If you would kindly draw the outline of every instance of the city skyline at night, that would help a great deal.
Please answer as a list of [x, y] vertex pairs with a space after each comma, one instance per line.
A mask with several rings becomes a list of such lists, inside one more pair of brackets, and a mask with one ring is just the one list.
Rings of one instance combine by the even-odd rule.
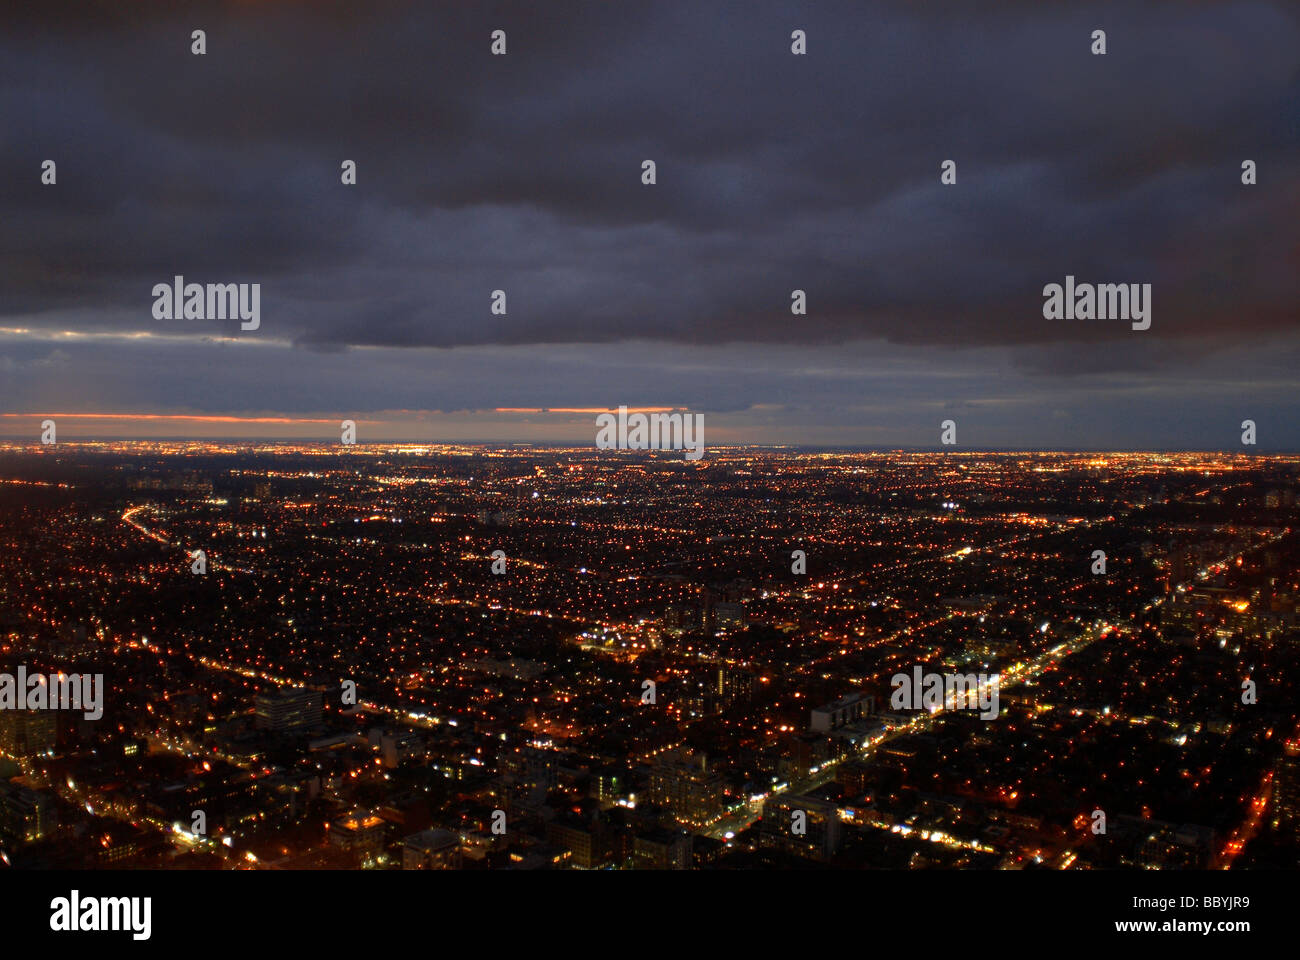
[[[1056, 868], [1294, 866], [1297, 849], [1297, 716], [1283, 685], [1295, 664], [1300, 616], [1295, 455], [1172, 453], [819, 452], [721, 447], [694, 462], [678, 452], [431, 445], [133, 442], [0, 446], [0, 491], [13, 506], [4, 523], [0, 664], [12, 674], [106, 677], [102, 721], [0, 711], [13, 791], [5, 856], [16, 866], [94, 866], [76, 837], [99, 830], [121, 864], [154, 867], [675, 869], [829, 867]], [[921, 680], [948, 692], [927, 700]]]
[[787, 928], [812, 950], [920, 954], [952, 941], [1023, 951], [1193, 936], [1239, 952], [1287, 930], [1287, 882], [1300, 867], [1300, 11], [1296, 0], [807, 0], [608, 2], [604, 0], [0, 0], [0, 925], [18, 953], [150, 943], [179, 951], [536, 949], [541, 945], [769, 953]]

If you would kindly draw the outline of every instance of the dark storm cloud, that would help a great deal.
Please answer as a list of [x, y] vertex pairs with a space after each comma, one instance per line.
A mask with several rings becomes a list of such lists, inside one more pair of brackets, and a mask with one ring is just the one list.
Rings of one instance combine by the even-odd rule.
[[[315, 347], [573, 343], [655, 338], [682, 343], [830, 343], [872, 338], [944, 346], [1041, 345], [1023, 364], [1071, 373], [1069, 341], [1131, 337], [1125, 322], [1049, 323], [1041, 318], [1043, 284], [1064, 279], [1153, 284], [1152, 341], [1184, 340], [1178, 354], [1211, 349], [1214, 339], [1290, 328], [1300, 296], [1300, 120], [1300, 23], [1294, 3], [1130, 3], [1086, 10], [1042, 3], [962, 4], [524, 4], [195, 4], [13, 5], [0, 47], [0, 244], [0, 312], [28, 321], [82, 307], [81, 327], [231, 333], [205, 321], [154, 321], [149, 288], [179, 273], [193, 281], [262, 282], [263, 334]], [[793, 287], [808, 290], [809, 316], [791, 317], [788, 299]], [[1108, 30], [1108, 56], [1090, 56], [1088, 35], [1098, 25]], [[1165, 353], [1145, 344], [1130, 365], [1158, 369]], [[789, 32], [808, 30], [810, 55], [790, 56]], [[509, 55], [488, 56], [489, 33], [508, 31]], [[59, 186], [39, 185], [39, 163], [58, 160]], [[508, 291], [508, 317], [488, 313], [490, 290]], [[339, 185], [341, 160], [358, 161], [359, 186]], [[1259, 162], [1259, 186], [1240, 185], [1241, 160]], [[958, 186], [939, 185], [939, 163], [958, 161]], [[207, 30], [208, 55], [191, 56], [189, 32]], [[657, 161], [659, 184], [640, 184], [641, 160]]]

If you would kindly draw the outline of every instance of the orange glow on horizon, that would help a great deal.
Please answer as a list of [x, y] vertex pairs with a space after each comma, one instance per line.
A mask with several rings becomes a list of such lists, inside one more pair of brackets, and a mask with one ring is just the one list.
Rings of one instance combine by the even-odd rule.
[[[616, 413], [619, 408], [600, 407], [580, 408], [558, 407], [548, 407], [544, 408], [493, 408], [493, 412], [500, 413], [531, 413], [535, 414], [548, 413], [570, 413], [587, 414]], [[666, 406], [658, 407], [625, 407], [628, 413], [644, 413], [671, 412], [685, 408]]]

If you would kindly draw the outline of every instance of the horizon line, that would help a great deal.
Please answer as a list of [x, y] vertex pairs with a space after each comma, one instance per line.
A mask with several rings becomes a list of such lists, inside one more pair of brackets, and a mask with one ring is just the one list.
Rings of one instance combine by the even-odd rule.
[[[379, 447], [443, 447], [470, 446], [497, 449], [517, 447], [557, 450], [599, 449], [594, 444], [545, 441], [488, 439], [460, 440], [438, 440], [382, 438], [344, 445], [339, 440], [318, 437], [278, 438], [161, 436], [157, 437], [109, 436], [59, 440], [50, 446], [28, 436], [0, 435], [0, 444], [17, 447], [84, 446], [107, 444], [139, 444], [178, 443], [251, 446], [322, 446], [341, 447], [340, 451]], [[765, 443], [763, 442], [708, 444], [708, 450], [795, 450], [828, 452], [925, 453], [963, 454], [968, 453], [1029, 454], [1208, 454], [1241, 456], [1276, 455], [1300, 455], [1300, 448], [1266, 448], [1255, 450], [1185, 447], [1060, 447], [893, 445]], [[643, 454], [679, 454], [679, 449], [621, 449], [602, 453]]]

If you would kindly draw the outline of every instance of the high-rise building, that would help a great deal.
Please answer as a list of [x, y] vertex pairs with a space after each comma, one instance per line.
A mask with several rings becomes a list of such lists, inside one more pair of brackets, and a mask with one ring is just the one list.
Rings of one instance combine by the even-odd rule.
[[627, 772], [619, 767], [605, 767], [593, 772], [591, 779], [590, 796], [598, 801], [604, 806], [609, 806], [626, 796], [628, 785]]
[[633, 864], [636, 869], [685, 870], [692, 866], [692, 835], [684, 831], [657, 830], [651, 833], [637, 836], [633, 842]]
[[866, 714], [870, 714], [874, 708], [874, 697], [864, 697], [860, 694], [854, 693], [834, 702], [812, 709], [810, 717], [810, 731], [826, 733], [860, 720]]
[[1273, 819], [1274, 826], [1281, 831], [1294, 837], [1300, 830], [1300, 737], [1289, 741], [1285, 744], [1283, 756], [1278, 765], [1272, 799]]
[[55, 827], [55, 809], [52, 799], [48, 794], [32, 790], [14, 783], [0, 782], [0, 837], [19, 843], [36, 841], [47, 837]]
[[713, 619], [716, 629], [741, 629], [746, 626], [747, 618], [744, 606], [740, 603], [724, 602], [718, 602], [713, 605]]
[[601, 834], [598, 828], [570, 822], [552, 821], [546, 825], [546, 839], [547, 843], [571, 852], [571, 862], [576, 866], [583, 869], [591, 869], [599, 865], [603, 858], [604, 853]]
[[691, 824], [707, 823], [719, 816], [725, 805], [726, 782], [721, 776], [708, 770], [706, 760], [660, 757], [652, 767], [650, 779], [650, 795], [653, 803], [666, 809], [679, 821]]
[[302, 688], [276, 687], [256, 697], [256, 707], [257, 726], [262, 729], [278, 733], [300, 732], [319, 727], [322, 723], [322, 695], [319, 691]]
[[57, 718], [54, 712], [46, 710], [0, 710], [0, 753], [16, 758], [29, 757], [54, 750], [57, 738]]
[[460, 838], [455, 834], [445, 829], [429, 829], [403, 838], [402, 845], [403, 870], [459, 869], [462, 863]]
[[755, 674], [747, 670], [724, 666], [718, 668], [716, 678], [716, 692], [723, 705], [747, 702], [753, 698], [757, 679]]
[[815, 797], [778, 795], [764, 801], [760, 833], [760, 844], [797, 855], [823, 861], [829, 861], [840, 848], [843, 836], [843, 827], [836, 804]]

